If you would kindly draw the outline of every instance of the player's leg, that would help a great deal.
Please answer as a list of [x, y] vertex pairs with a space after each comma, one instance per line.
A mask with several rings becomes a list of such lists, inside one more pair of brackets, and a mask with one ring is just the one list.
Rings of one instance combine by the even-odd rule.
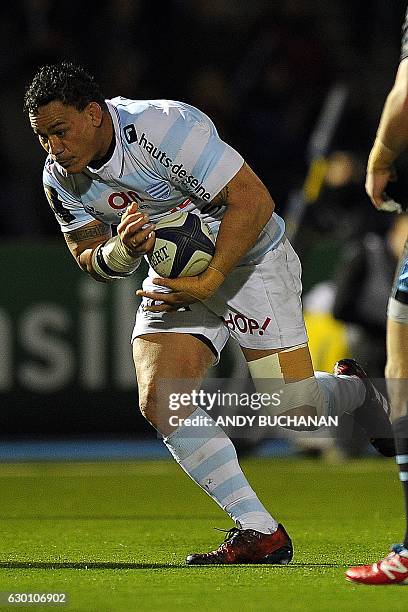
[[[292, 556], [292, 548], [290, 540], [283, 528], [266, 510], [249, 484], [240, 467], [235, 449], [231, 441], [203, 409], [192, 404], [183, 406], [176, 414], [179, 419], [189, 417], [192, 424], [175, 424], [169, 411], [168, 381], [172, 381], [173, 392], [188, 394], [183, 397], [192, 397], [193, 390], [198, 390], [207, 370], [214, 362], [214, 354], [206, 344], [196, 337], [187, 333], [175, 333], [167, 332], [135, 336], [133, 343], [133, 353], [139, 388], [139, 402], [142, 413], [163, 436], [164, 442], [173, 456], [183, 469], [206, 493], [212, 497], [233, 520], [238, 528], [233, 531], [229, 540], [216, 551], [202, 555], [191, 555], [186, 562], [193, 564], [253, 562], [274, 563], [288, 563]], [[178, 316], [174, 313], [167, 320]]]
[[323, 372], [314, 372], [310, 353], [307, 343], [290, 347], [261, 350], [241, 347], [247, 363], [257, 391], [272, 394], [278, 393], [280, 401], [276, 403], [275, 414], [290, 417], [294, 416], [315, 417], [339, 416], [346, 412], [352, 412], [364, 402], [365, 396], [364, 386], [360, 380], [353, 377], [341, 377]]
[[[190, 416], [195, 409], [193, 404], [187, 402], [187, 398], [193, 398], [193, 390], [199, 388], [208, 368], [212, 365], [214, 358], [213, 352], [199, 339], [191, 334], [173, 333], [153, 333], [136, 337], [133, 342], [133, 356], [138, 386], [139, 408], [143, 415], [160, 434], [165, 438], [174, 432], [180, 422]], [[184, 402], [176, 402], [177, 396], [185, 394]]]
[[387, 364], [387, 384], [391, 400], [393, 424], [396, 448], [396, 458], [405, 501], [405, 516], [406, 524], [403, 542], [393, 546], [389, 555], [378, 562], [371, 565], [352, 567], [346, 572], [347, 579], [353, 582], [376, 585], [408, 583], [408, 304], [401, 304], [399, 310], [400, 314], [405, 310], [406, 323], [389, 320], [387, 330], [388, 359]]
[[304, 325], [301, 302], [301, 270], [299, 260], [288, 240], [284, 239], [280, 245], [253, 265], [235, 269], [220, 289], [230, 309], [225, 316], [227, 324], [242, 348], [258, 392], [273, 394], [280, 393], [280, 403], [274, 407], [274, 415], [299, 416], [339, 416], [349, 412], [365, 429], [369, 437], [373, 438], [376, 433], [386, 439], [386, 443], [375, 440], [376, 447], [385, 454], [393, 454], [392, 431], [385, 400], [374, 389], [360, 367], [338, 368], [334, 375], [324, 372], [314, 372], [307, 343], [307, 337]]
[[[338, 416], [340, 421], [344, 414], [351, 414], [364, 430], [374, 447], [382, 454], [388, 456], [395, 456], [395, 448], [386, 399], [375, 388], [361, 367], [353, 359], [341, 360], [335, 364], [334, 375], [324, 372], [314, 372], [308, 346], [304, 344], [286, 349], [262, 351], [242, 348], [257, 390], [264, 393], [279, 393], [280, 401], [275, 408], [275, 414], [287, 417], [285, 426], [294, 429], [316, 429], [327, 422], [327, 417]], [[310, 419], [311, 424], [317, 421], [317, 426], [308, 426], [302, 418], [299, 425], [291, 424], [291, 417], [319, 417]]]
[[387, 386], [392, 409], [391, 413], [395, 438], [396, 454], [396, 459], [399, 470], [399, 475], [404, 494], [406, 515], [406, 528], [403, 543], [392, 546], [392, 551], [387, 557], [372, 565], [353, 567], [346, 572], [347, 579], [354, 582], [376, 585], [408, 582], [408, 262], [408, 241], [396, 277], [388, 308], [387, 335], [387, 361], [386, 370]]
[[395, 302], [391, 298], [391, 303], [395, 303], [393, 312], [398, 315], [398, 320], [390, 319], [392, 315], [389, 308], [387, 327], [387, 363], [386, 370], [387, 386], [392, 409], [391, 414], [395, 439], [396, 451], [396, 459], [399, 469], [399, 475], [404, 494], [406, 514], [406, 529], [404, 539], [404, 546], [408, 550], [408, 303]]
[[396, 459], [399, 469], [399, 475], [404, 494], [406, 513], [406, 528], [403, 545], [408, 549], [408, 239], [397, 270], [391, 297], [389, 301], [387, 317], [387, 357], [386, 372], [387, 386], [391, 404], [391, 413], [397, 454]]

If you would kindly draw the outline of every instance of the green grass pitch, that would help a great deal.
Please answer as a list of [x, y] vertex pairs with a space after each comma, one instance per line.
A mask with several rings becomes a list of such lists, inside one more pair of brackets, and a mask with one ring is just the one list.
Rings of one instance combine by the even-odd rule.
[[[221, 543], [223, 534], [212, 529], [216, 527], [227, 529], [232, 525], [222, 511], [170, 460], [118, 463], [29, 463], [0, 465], [1, 492], [0, 501], [0, 592], [67, 592], [70, 601], [62, 610], [106, 612], [175, 610], [316, 611], [324, 610], [359, 611], [408, 610], [407, 591], [402, 587], [375, 587], [357, 586], [344, 581], [344, 571], [347, 565], [375, 561], [387, 551], [389, 545], [402, 539], [404, 524], [403, 505], [394, 462], [380, 457], [334, 464], [293, 459], [253, 459], [242, 461], [244, 471], [263, 502], [285, 526], [293, 538], [296, 556], [290, 566], [185, 567], [184, 558], [190, 552], [204, 552]], [[20, 607], [6, 605], [1, 610], [55, 609], [42, 606]]]

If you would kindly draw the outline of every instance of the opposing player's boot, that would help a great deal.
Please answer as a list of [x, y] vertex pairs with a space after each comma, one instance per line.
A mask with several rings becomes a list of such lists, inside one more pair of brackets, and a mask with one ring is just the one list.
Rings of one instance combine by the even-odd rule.
[[358, 583], [373, 585], [384, 585], [408, 583], [408, 550], [401, 544], [397, 544], [392, 547], [392, 552], [386, 557], [380, 561], [371, 565], [353, 567], [349, 568], [345, 575], [347, 580]]
[[388, 457], [395, 456], [396, 452], [392, 425], [389, 416], [390, 412], [390, 408], [386, 399], [375, 387], [361, 366], [354, 359], [341, 359], [334, 365], [334, 375], [358, 376], [365, 385], [366, 395], [363, 405], [356, 409], [350, 414], [365, 431], [375, 449], [383, 455]]
[[234, 528], [228, 531], [224, 541], [217, 549], [208, 553], [198, 554], [192, 554], [187, 557], [186, 563], [190, 565], [229, 564], [280, 564], [284, 565], [289, 563], [293, 556], [293, 548], [291, 540], [283, 526], [279, 524], [277, 530], [272, 534], [266, 534], [250, 529], [243, 530], [243, 529]]

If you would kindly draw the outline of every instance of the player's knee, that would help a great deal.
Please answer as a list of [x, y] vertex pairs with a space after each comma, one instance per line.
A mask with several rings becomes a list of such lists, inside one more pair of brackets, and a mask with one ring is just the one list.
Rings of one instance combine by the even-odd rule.
[[[394, 376], [388, 377], [387, 375], [387, 388], [391, 410], [391, 420], [394, 421], [404, 416], [408, 415], [408, 376], [400, 377]], [[398, 370], [390, 370], [395, 373]]]
[[391, 409], [390, 418], [393, 423], [400, 418], [408, 416], [408, 404], [407, 395], [399, 394], [390, 401]]
[[139, 402], [139, 409], [142, 415], [150, 424], [154, 425], [154, 415], [155, 417], [154, 411], [151, 407], [151, 406], [152, 405], [147, 402]]
[[144, 418], [151, 424], [156, 427], [157, 404], [156, 395], [154, 387], [146, 386], [139, 385], [139, 409]]
[[399, 359], [394, 356], [392, 360], [389, 359], [386, 364], [385, 373], [387, 380], [402, 379], [408, 379], [408, 360], [404, 357]]

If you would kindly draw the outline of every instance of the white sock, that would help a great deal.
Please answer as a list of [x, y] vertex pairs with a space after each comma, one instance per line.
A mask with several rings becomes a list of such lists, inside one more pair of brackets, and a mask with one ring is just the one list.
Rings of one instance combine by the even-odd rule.
[[336, 375], [317, 371], [315, 375], [317, 381], [326, 398], [326, 416], [340, 416], [346, 412], [351, 413], [357, 408], [361, 406], [364, 402], [366, 394], [365, 386], [361, 379], [356, 376]]
[[[247, 481], [239, 465], [235, 449], [231, 441], [221, 428], [212, 421], [212, 426], [181, 426], [163, 440], [173, 456], [187, 474], [228, 513], [237, 526], [243, 529], [251, 529], [265, 533], [272, 533], [277, 530], [278, 523], [266, 510]], [[189, 418], [202, 416], [209, 420], [209, 414], [199, 407]]]

